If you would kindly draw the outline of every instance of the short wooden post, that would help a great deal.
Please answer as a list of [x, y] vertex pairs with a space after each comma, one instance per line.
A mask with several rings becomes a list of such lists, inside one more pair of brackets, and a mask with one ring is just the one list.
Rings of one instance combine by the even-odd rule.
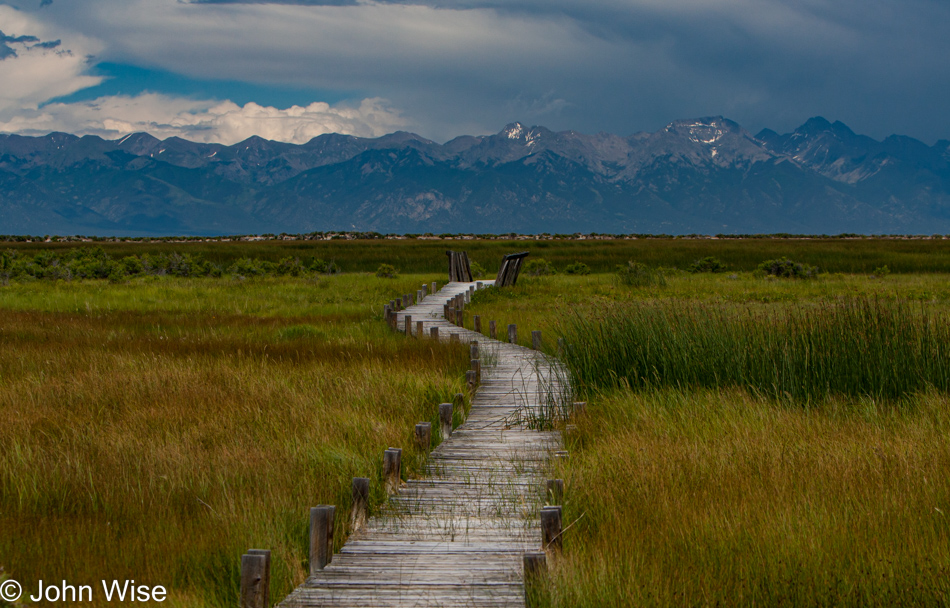
[[523, 568], [524, 580], [525, 602], [526, 608], [534, 608], [537, 602], [538, 587], [547, 572], [547, 556], [545, 552], [526, 552], [523, 556]]
[[403, 310], [403, 307], [402, 298], [398, 298], [395, 300], [396, 306], [396, 310], [399, 311]]
[[483, 282], [481, 281], [477, 281], [476, 284], [476, 289], [480, 290], [481, 289], [483, 288]]
[[517, 329], [516, 324], [508, 324], [508, 341], [513, 344], [517, 342]]
[[454, 306], [448, 306], [446, 318], [449, 322], [455, 324], [455, 318], [456, 310]]
[[412, 337], [412, 319], [411, 315], [404, 315], [405, 327], [405, 333], [407, 337]]
[[437, 281], [433, 281], [431, 284], [431, 292], [432, 294], [436, 294], [438, 292]]
[[267, 585], [266, 580], [267, 559], [264, 555], [254, 554], [244, 554], [241, 559], [241, 575], [240, 608], [266, 608], [266, 599], [264, 595], [264, 590]]
[[320, 505], [310, 509], [310, 547], [309, 551], [310, 563], [310, 574], [315, 575], [318, 571], [323, 569], [329, 561], [327, 553], [327, 549], [329, 545], [328, 536], [330, 529], [330, 524], [331, 512], [327, 505]]
[[447, 303], [443, 305], [443, 316], [446, 320], [450, 320], [449, 311], [450, 305]]
[[430, 337], [435, 340], [439, 340], [439, 330], [438, 326], [434, 326], [430, 328]]
[[537, 351], [541, 349], [541, 330], [532, 330], [532, 349]]
[[460, 338], [458, 333], [451, 333], [449, 337], [449, 340], [450, 344], [453, 343], [460, 343]]
[[431, 447], [431, 422], [422, 422], [415, 425], [415, 437], [418, 447], [427, 453]]
[[423, 284], [421, 288], [421, 292], [423, 297], [423, 300], [428, 294], [428, 286], [427, 284]]
[[497, 339], [497, 326], [496, 321], [492, 320], [489, 323], [489, 335], [490, 339]]
[[470, 359], [479, 359], [479, 346], [477, 340], [472, 340], [470, 343]]
[[562, 511], [561, 506], [546, 506], [541, 508], [542, 547], [547, 551], [560, 551], [562, 547], [562, 539], [561, 535], [562, 529]]
[[251, 549], [247, 551], [247, 555], [260, 555], [265, 557], [265, 567], [261, 593], [262, 595], [262, 606], [265, 608], [269, 608], [269, 589], [271, 566], [271, 551], [262, 549]]
[[413, 305], [412, 295], [410, 294], [404, 294], [403, 298], [404, 306], [408, 308], [409, 306]]
[[424, 322], [419, 320], [416, 324], [416, 336], [421, 339], [424, 335]]
[[363, 528], [368, 520], [369, 490], [369, 478], [356, 477], [352, 481], [352, 504], [350, 521], [351, 525], [351, 529], [355, 532]]
[[401, 478], [401, 449], [395, 448], [389, 448], [384, 452], [383, 473], [385, 487], [387, 494], [393, 494], [398, 491]]
[[553, 505], [558, 505], [562, 504], [564, 485], [563, 479], [548, 479], [546, 482], [546, 504]]
[[470, 393], [474, 393], [476, 386], [476, 376], [474, 370], [468, 370], [466, 373], [466, 381], [468, 390]]
[[475, 383], [480, 382], [480, 376], [481, 378], [480, 369], [480, 360], [476, 358], [470, 360], [471, 370], [474, 372], [473, 377]]
[[482, 332], [480, 315], [473, 315], [473, 320], [474, 330], [477, 334]]
[[448, 439], [451, 435], [453, 430], [453, 403], [441, 403], [439, 406], [439, 417], [441, 428], [442, 440]]
[[423, 291], [421, 290], [417, 290], [416, 293], [416, 302], [418, 303], [422, 301], [423, 299]]

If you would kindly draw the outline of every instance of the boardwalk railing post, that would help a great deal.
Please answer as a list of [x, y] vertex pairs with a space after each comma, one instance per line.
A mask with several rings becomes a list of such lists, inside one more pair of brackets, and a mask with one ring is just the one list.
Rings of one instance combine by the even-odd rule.
[[369, 478], [365, 478], [357, 477], [352, 479], [352, 504], [350, 521], [352, 531], [356, 532], [364, 527], [368, 518], [369, 482]]
[[438, 292], [437, 281], [433, 281], [431, 284], [431, 292], [433, 295], [437, 293]]
[[411, 315], [404, 315], [405, 329], [405, 333], [407, 337], [412, 337], [412, 319]]
[[470, 359], [471, 370], [473, 371], [473, 378], [476, 385], [480, 380], [480, 359]]
[[310, 563], [310, 574], [315, 575], [318, 571], [323, 569], [329, 561], [328, 550], [332, 511], [327, 505], [320, 505], [310, 509], [310, 547], [309, 551]]
[[483, 288], [483, 282], [481, 281], [477, 281], [476, 284], [476, 289], [480, 290], [481, 289]]
[[480, 333], [482, 332], [480, 315], [473, 315], [473, 328], [476, 333]]
[[409, 306], [413, 305], [412, 295], [410, 294], [404, 294], [403, 298], [404, 306], [408, 308]]
[[441, 432], [443, 441], [451, 436], [453, 428], [453, 403], [441, 403], [439, 406], [439, 417], [441, 428]]
[[402, 450], [397, 448], [389, 448], [384, 452], [383, 473], [385, 487], [387, 494], [393, 494], [398, 491], [401, 478], [401, 454]]
[[539, 586], [547, 571], [547, 566], [546, 553], [542, 552], [526, 552], [523, 557], [524, 588], [526, 608], [534, 608], [537, 604], [537, 598]]
[[269, 599], [269, 589], [271, 566], [271, 551], [262, 549], [251, 549], [247, 551], [247, 555], [259, 555], [265, 557], [265, 566], [264, 575], [262, 583], [262, 605], [264, 608], [268, 608], [270, 600]]
[[430, 335], [432, 339], [437, 340], [438, 340], [439, 336], [439, 328], [436, 326], [434, 326], [430, 328]]
[[541, 349], [541, 331], [535, 329], [532, 333], [532, 349], [537, 351]]
[[416, 335], [419, 339], [424, 337], [424, 322], [419, 320], [416, 324]]
[[423, 299], [423, 291], [421, 290], [417, 290], [416, 293], [416, 302], [418, 303], [422, 301]]
[[497, 326], [496, 321], [492, 320], [489, 323], [489, 335], [490, 339], [497, 339]]
[[562, 508], [559, 506], [546, 506], [541, 508], [542, 547], [547, 551], [552, 551], [559, 552], [562, 547], [562, 539], [561, 535], [562, 529]]
[[470, 359], [479, 359], [479, 345], [477, 340], [472, 340], [470, 343]]
[[513, 344], [517, 343], [517, 328], [516, 324], [508, 324], [508, 341]]
[[395, 300], [396, 306], [396, 310], [399, 311], [403, 310], [402, 298], [398, 298]]
[[267, 557], [259, 554], [244, 554], [241, 559], [241, 575], [240, 608], [266, 608], [266, 599], [264, 593], [266, 586]]
[[563, 479], [548, 479], [546, 482], [546, 504], [553, 505], [558, 505], [562, 504], [564, 485]]
[[415, 425], [415, 437], [418, 447], [426, 453], [431, 449], [431, 422], [423, 422]]
[[466, 381], [468, 390], [470, 394], [474, 393], [476, 386], [476, 373], [473, 369], [466, 372]]

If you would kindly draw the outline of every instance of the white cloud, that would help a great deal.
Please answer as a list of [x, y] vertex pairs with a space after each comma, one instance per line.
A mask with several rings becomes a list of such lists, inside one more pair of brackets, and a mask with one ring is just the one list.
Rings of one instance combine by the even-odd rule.
[[176, 136], [196, 142], [233, 144], [254, 135], [273, 140], [302, 144], [321, 134], [334, 132], [375, 138], [403, 127], [405, 123], [399, 112], [389, 107], [386, 101], [378, 98], [365, 99], [357, 106], [316, 102], [304, 107], [297, 106], [281, 109], [249, 103], [242, 107], [230, 101], [194, 100], [158, 94], [147, 93], [136, 96], [111, 96], [85, 102], [49, 104], [38, 110], [21, 112], [6, 121], [0, 121], [0, 131], [39, 136], [53, 131], [98, 135], [107, 139], [116, 139], [133, 132], [147, 132], [158, 138]]
[[16, 52], [16, 56], [10, 56], [0, 61], [0, 118], [8, 117], [11, 112], [27, 108], [34, 108], [48, 99], [69, 94], [81, 89], [99, 84], [102, 78], [84, 75], [87, 65], [87, 56], [99, 52], [103, 47], [98, 41], [41, 22], [9, 6], [0, 5], [0, 30], [10, 37], [33, 36], [42, 41], [61, 40], [61, 44], [53, 48], [21, 43], [11, 43], [10, 47]]

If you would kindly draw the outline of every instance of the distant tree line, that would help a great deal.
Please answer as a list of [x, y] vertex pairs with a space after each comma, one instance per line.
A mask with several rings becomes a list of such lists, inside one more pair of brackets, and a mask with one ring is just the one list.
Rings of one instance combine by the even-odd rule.
[[21, 253], [15, 250], [0, 250], [0, 277], [4, 280], [45, 279], [54, 280], [93, 279], [108, 279], [116, 282], [139, 276], [216, 277], [230, 275], [246, 277], [267, 276], [301, 276], [338, 273], [342, 269], [334, 262], [328, 262], [318, 258], [303, 259], [289, 256], [275, 262], [247, 257], [240, 258], [227, 265], [216, 264], [206, 259], [200, 254], [167, 253], [132, 255], [116, 258], [110, 255], [101, 247], [81, 247], [62, 252], [44, 251], [31, 255]]

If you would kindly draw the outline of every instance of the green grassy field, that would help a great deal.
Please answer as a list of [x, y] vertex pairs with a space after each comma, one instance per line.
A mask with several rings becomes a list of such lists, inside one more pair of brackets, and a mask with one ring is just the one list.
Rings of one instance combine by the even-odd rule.
[[[518, 324], [520, 342], [529, 344], [531, 329], [542, 330], [545, 350], [556, 355], [558, 336], [572, 349], [566, 360], [587, 409], [569, 440], [572, 456], [558, 473], [566, 480], [565, 518], [572, 526], [540, 599], [551, 606], [690, 605], [945, 605], [950, 603], [950, 424], [946, 353], [950, 290], [950, 243], [939, 240], [769, 240], [737, 241], [655, 239], [638, 241], [375, 241], [101, 244], [108, 257], [184, 253], [224, 266], [244, 257], [275, 262], [291, 256], [336, 261], [345, 273], [261, 278], [146, 276], [110, 280], [0, 280], [0, 467], [0, 566], [10, 578], [89, 582], [115, 577], [168, 586], [173, 606], [234, 606], [240, 554], [254, 546], [274, 550], [273, 598], [280, 598], [305, 578], [307, 508], [319, 503], [336, 503], [342, 530], [352, 476], [378, 478], [383, 448], [400, 445], [413, 474], [412, 427], [462, 388], [467, 352], [393, 335], [382, 321], [382, 303], [445, 277], [445, 248], [466, 250], [493, 275], [502, 254], [524, 249], [552, 263], [560, 275], [522, 278], [515, 289], [478, 291], [466, 319]], [[761, 261], [785, 255], [830, 271], [810, 280], [773, 279], [752, 272]], [[611, 271], [631, 259], [665, 269], [663, 286], [630, 287]], [[710, 254], [729, 265], [722, 274], [689, 274], [687, 267]], [[0, 246], [29, 256], [49, 250], [68, 254], [67, 244], [12, 244]], [[396, 280], [371, 275], [382, 262], [401, 270]], [[576, 260], [595, 271], [583, 277], [562, 274]], [[893, 273], [875, 277], [868, 273], [886, 264]]]
[[546, 351], [556, 355], [558, 336], [565, 341], [564, 359], [580, 399], [588, 401], [586, 413], [571, 420], [578, 428], [568, 439], [573, 456], [556, 474], [565, 478], [565, 548], [540, 596], [540, 605], [565, 607], [586, 606], [752, 605], [769, 606], [941, 606], [950, 602], [950, 489], [943, 481], [950, 475], [950, 395], [944, 374], [949, 368], [947, 322], [950, 294], [945, 274], [912, 274], [875, 278], [859, 275], [822, 275], [812, 280], [775, 280], [743, 272], [737, 276], [670, 273], [663, 286], [631, 288], [610, 275], [537, 277], [521, 281], [519, 290], [478, 292], [468, 313], [500, 324], [517, 323], [520, 343], [528, 344], [531, 329], [541, 329]]
[[0, 494], [0, 565], [5, 575], [24, 582], [38, 579], [97, 584], [101, 578], [133, 578], [143, 584], [166, 586], [170, 605], [236, 606], [240, 555], [253, 546], [273, 549], [273, 597], [281, 598], [304, 579], [307, 566], [308, 507], [323, 503], [339, 505], [337, 530], [345, 530], [351, 477], [370, 476], [378, 505], [382, 451], [391, 446], [402, 447], [410, 476], [420, 466], [411, 440], [413, 425], [422, 420], [437, 422], [437, 406], [461, 391], [468, 360], [464, 349], [405, 339], [390, 332], [381, 320], [381, 303], [434, 277], [416, 275], [390, 280], [358, 275], [340, 275], [318, 280], [156, 279], [116, 285], [101, 281], [12, 284], [0, 289]]

